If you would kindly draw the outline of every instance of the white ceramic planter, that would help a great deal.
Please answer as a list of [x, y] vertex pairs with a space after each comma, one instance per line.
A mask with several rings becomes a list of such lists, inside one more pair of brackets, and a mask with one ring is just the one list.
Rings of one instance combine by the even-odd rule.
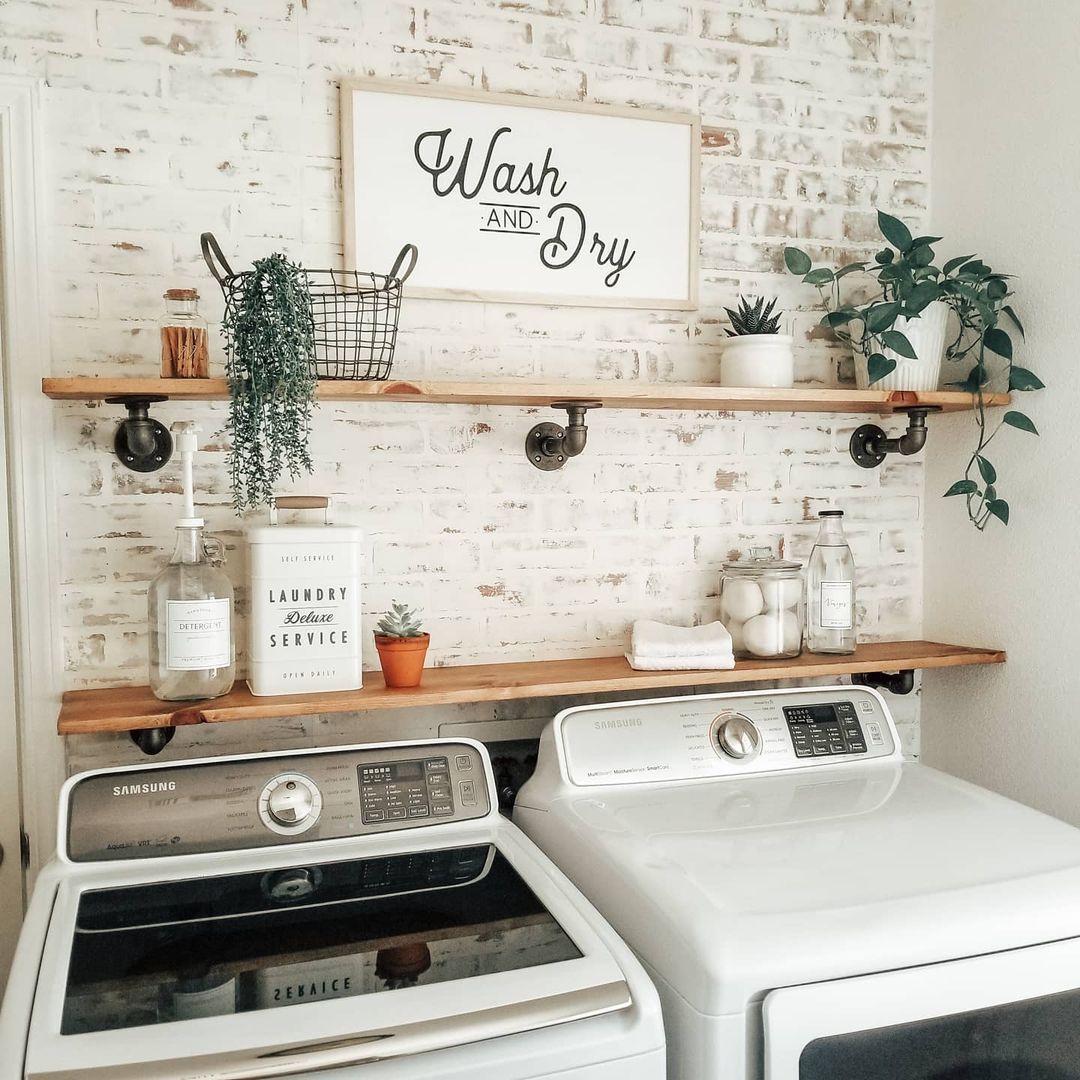
[[755, 334], [729, 338], [723, 343], [720, 366], [721, 384], [730, 387], [791, 388], [794, 384], [793, 337], [786, 335]]
[[896, 361], [896, 367], [890, 374], [871, 385], [869, 381], [867, 359], [866, 355], [858, 349], [853, 349], [857, 389], [892, 390], [936, 390], [939, 384], [949, 312], [949, 306], [939, 300], [927, 306], [918, 318], [898, 318], [892, 328], [905, 334], [917, 355], [917, 360], [908, 359], [887, 348], [880, 351], [887, 357]]

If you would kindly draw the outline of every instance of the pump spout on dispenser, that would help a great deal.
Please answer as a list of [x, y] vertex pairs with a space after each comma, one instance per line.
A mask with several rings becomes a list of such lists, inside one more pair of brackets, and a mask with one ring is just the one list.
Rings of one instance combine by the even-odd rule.
[[[193, 457], [198, 448], [198, 436], [202, 430], [195, 421], [177, 421], [171, 427], [171, 432], [174, 437], [174, 447], [181, 460], [184, 501], [184, 522], [195, 522], [193, 476]], [[203, 524], [200, 518], [198, 524]]]

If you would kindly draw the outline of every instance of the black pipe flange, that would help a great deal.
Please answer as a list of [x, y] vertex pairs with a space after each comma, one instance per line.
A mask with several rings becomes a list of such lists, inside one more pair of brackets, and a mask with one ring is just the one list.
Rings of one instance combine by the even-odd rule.
[[926, 421], [928, 413], [940, 410], [938, 406], [917, 405], [897, 408], [896, 412], [908, 413], [908, 427], [904, 434], [897, 438], [889, 438], [884, 430], [877, 424], [862, 424], [854, 431], [849, 442], [849, 451], [852, 458], [861, 467], [869, 469], [880, 466], [888, 454], [893, 453], [909, 456], [918, 453], [925, 445], [928, 432]]
[[170, 460], [173, 452], [173, 441], [169, 430], [160, 422], [149, 416], [149, 405], [169, 400], [166, 395], [124, 395], [105, 399], [107, 404], [120, 404], [127, 409], [128, 417], [119, 423], [114, 440], [114, 450], [118, 459], [128, 468], [137, 472], [146, 473], [159, 470]]
[[525, 444], [526, 457], [534, 467], [546, 471], [560, 470], [569, 458], [578, 456], [586, 446], [588, 429], [585, 420], [588, 409], [602, 408], [602, 402], [594, 400], [556, 401], [551, 403], [553, 408], [566, 409], [568, 417], [566, 428], [553, 422], [541, 422], [528, 431]]

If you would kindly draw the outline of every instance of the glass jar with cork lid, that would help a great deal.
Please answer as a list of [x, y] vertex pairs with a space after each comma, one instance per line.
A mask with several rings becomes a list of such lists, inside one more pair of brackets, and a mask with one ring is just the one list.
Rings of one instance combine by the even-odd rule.
[[198, 291], [192, 288], [171, 288], [163, 294], [166, 312], [160, 323], [161, 347], [161, 374], [163, 378], [207, 378], [209, 374], [208, 345], [208, 323], [198, 312]]

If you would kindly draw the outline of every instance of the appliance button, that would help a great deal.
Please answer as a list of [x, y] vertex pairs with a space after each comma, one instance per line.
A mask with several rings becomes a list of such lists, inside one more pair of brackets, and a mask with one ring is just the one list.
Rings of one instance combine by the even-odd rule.
[[407, 815], [406, 807], [401, 806], [391, 807], [387, 813], [387, 818], [390, 820], [398, 820], [405, 819]]
[[425, 817], [429, 816], [429, 808], [426, 806], [415, 806], [408, 809], [408, 816], [411, 818]]
[[455, 762], [456, 766], [459, 771], [471, 771], [473, 766], [472, 758], [471, 755], [463, 754], [456, 755]]
[[800, 758], [805, 757], [810, 757], [814, 755], [814, 752], [812, 747], [804, 745], [796, 745], [795, 750], [796, 756]]
[[865, 713], [873, 713], [874, 709], [874, 702], [868, 699], [864, 699], [859, 702], [859, 709]]
[[877, 722], [869, 722], [866, 726], [867, 733], [869, 737], [870, 742], [875, 745], [883, 745], [884, 741], [880, 726]]
[[459, 792], [462, 804], [469, 806], [476, 806], [476, 801], [475, 782], [471, 780], [459, 781]]
[[453, 805], [448, 803], [446, 804], [435, 805], [433, 808], [433, 812], [435, 816], [448, 816], [453, 814]]
[[860, 741], [861, 742], [849, 741], [848, 752], [853, 753], [864, 753], [868, 751], [865, 743]]
[[383, 810], [365, 810], [363, 814], [363, 822], [366, 823], [380, 822], [386, 819], [386, 815]]

